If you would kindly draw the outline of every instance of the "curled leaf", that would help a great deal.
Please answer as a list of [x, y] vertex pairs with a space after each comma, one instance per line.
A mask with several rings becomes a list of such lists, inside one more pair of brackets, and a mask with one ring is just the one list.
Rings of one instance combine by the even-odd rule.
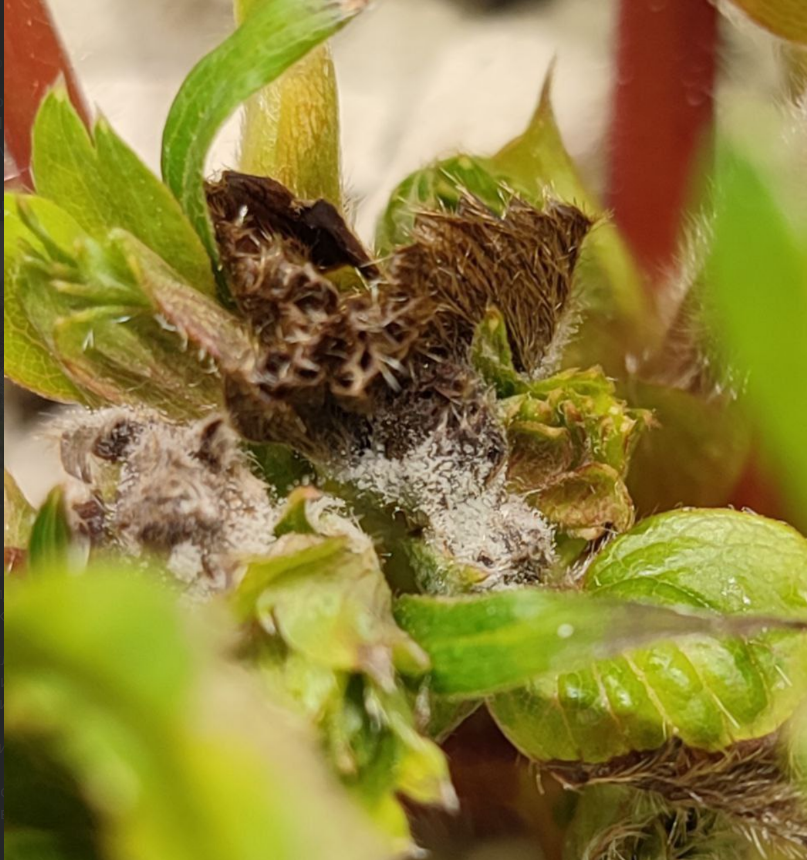
[[[68, 377], [58, 360], [51, 352], [26, 313], [23, 301], [25, 286], [20, 274], [20, 267], [25, 256], [26, 247], [42, 247], [20, 217], [17, 207], [17, 197], [4, 193], [4, 374], [21, 386], [51, 400], [72, 403], [84, 401], [83, 395]], [[79, 226], [54, 205], [42, 200], [30, 205], [49, 211], [51, 229], [60, 241], [72, 241], [80, 232]]]

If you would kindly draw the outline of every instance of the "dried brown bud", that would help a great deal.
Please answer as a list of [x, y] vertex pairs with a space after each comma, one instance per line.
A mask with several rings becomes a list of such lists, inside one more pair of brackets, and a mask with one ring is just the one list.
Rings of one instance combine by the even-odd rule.
[[461, 348], [469, 346], [476, 328], [491, 305], [499, 309], [504, 317], [517, 370], [533, 374], [540, 368], [567, 309], [575, 266], [583, 240], [593, 225], [589, 218], [573, 206], [549, 203], [543, 212], [514, 197], [503, 217], [498, 217], [473, 196], [465, 195], [456, 212], [422, 212], [415, 221], [413, 244], [396, 252], [390, 266], [391, 278], [414, 294], [427, 296], [438, 307], [439, 342]]
[[545, 769], [568, 787], [576, 788], [601, 783], [625, 785], [653, 792], [671, 803], [692, 805], [726, 813], [740, 829], [787, 848], [800, 851], [807, 847], [807, 820], [804, 798], [783, 770], [782, 752], [779, 736], [772, 736], [741, 742], [721, 752], [707, 752], [690, 748], [677, 738], [672, 740], [659, 750], [633, 753], [605, 763], [553, 762], [546, 765]]

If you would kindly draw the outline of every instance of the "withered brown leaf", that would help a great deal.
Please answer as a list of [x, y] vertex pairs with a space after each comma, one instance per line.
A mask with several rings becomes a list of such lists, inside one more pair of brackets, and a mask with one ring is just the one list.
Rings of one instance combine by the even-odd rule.
[[415, 219], [414, 242], [394, 254], [390, 266], [391, 279], [416, 294], [426, 294], [438, 308], [439, 336], [445, 343], [468, 345], [489, 306], [498, 307], [505, 320], [517, 370], [532, 374], [539, 368], [555, 336], [569, 300], [574, 270], [583, 241], [593, 224], [577, 207], [549, 202], [542, 212], [514, 196], [502, 218], [494, 214], [475, 198], [465, 194], [456, 212], [423, 212]]

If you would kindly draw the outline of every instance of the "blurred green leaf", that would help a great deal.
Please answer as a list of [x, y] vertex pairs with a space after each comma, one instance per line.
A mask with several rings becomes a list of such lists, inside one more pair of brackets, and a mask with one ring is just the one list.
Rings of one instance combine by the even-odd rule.
[[424, 649], [433, 664], [430, 679], [434, 691], [440, 694], [467, 697], [480, 697], [516, 687], [542, 674], [584, 667], [594, 659], [622, 652], [655, 641], [711, 632], [721, 626], [722, 619], [680, 613], [675, 610], [618, 600], [604, 600], [583, 594], [529, 588], [475, 596], [450, 598], [442, 597], [408, 596], [400, 598], [396, 605], [396, 617], [400, 626]]
[[218, 254], [209, 219], [203, 181], [205, 159], [216, 134], [226, 119], [242, 104], [341, 28], [367, 4], [363, 0], [264, 0], [232, 36], [199, 63], [185, 81], [171, 109], [164, 132], [162, 161], [164, 178], [188, 215], [212, 258], [216, 259]]
[[[21, 219], [17, 207], [17, 197], [4, 193], [4, 374], [18, 384], [46, 398], [63, 402], [82, 402], [83, 396], [68, 378], [59, 362], [50, 352], [39, 333], [28, 318], [23, 305], [23, 292], [25, 288], [19, 272], [27, 247], [41, 248], [40, 244]], [[81, 234], [80, 228], [54, 205], [46, 201], [29, 198], [32, 206], [38, 210], [40, 217], [47, 217], [51, 228], [60, 243], [70, 243]]]
[[327, 779], [293, 721], [267, 704], [231, 666], [225, 672], [210, 648], [217, 628], [226, 633], [222, 618], [215, 614], [194, 620], [183, 617], [166, 591], [126, 571], [113, 570], [76, 577], [48, 575], [5, 589], [5, 736], [19, 742], [30, 738], [46, 744], [73, 775], [100, 821], [99, 834], [105, 860], [222, 860], [299, 860], [379, 860], [384, 851]]
[[38, 194], [56, 203], [95, 239], [102, 240], [113, 227], [126, 230], [167, 261], [191, 285], [203, 293], [215, 295], [215, 285], [210, 260], [200, 240], [170, 190], [151, 173], [128, 146], [119, 138], [104, 119], [99, 120], [90, 136], [64, 88], [56, 88], [45, 97], [35, 122], [33, 146], [33, 166]]
[[8, 860], [95, 860], [99, 856], [93, 853], [90, 846], [65, 840], [56, 834], [40, 831], [12, 830], [4, 829], [4, 857]]
[[35, 512], [10, 474], [4, 468], [4, 547], [23, 549], [28, 546], [32, 527], [35, 519]]
[[748, 460], [752, 445], [752, 434], [746, 412], [739, 403], [722, 396], [704, 397], [674, 388], [643, 383], [634, 380], [623, 390], [629, 400], [651, 411], [654, 421], [650, 430], [642, 435], [633, 454], [632, 465], [627, 477], [627, 484], [640, 516], [673, 509], [683, 504], [700, 507], [720, 507], [729, 502]]
[[807, 377], [807, 235], [795, 236], [763, 176], [748, 159], [724, 145], [720, 148], [716, 178], [717, 200], [713, 247], [706, 274], [729, 352], [748, 375], [749, 396], [769, 445], [772, 459], [781, 466], [782, 475], [792, 491], [795, 511], [807, 509], [807, 449], [804, 430], [807, 425], [807, 399], [804, 395], [804, 381]]
[[31, 528], [30, 539], [28, 546], [28, 566], [35, 574], [54, 568], [65, 568], [72, 567], [76, 559], [72, 533], [68, 519], [64, 488], [58, 487], [52, 490], [37, 513]]
[[[712, 631], [721, 639], [700, 637], [679, 643], [665, 643], [576, 671], [570, 664], [560, 675], [539, 677], [525, 688], [496, 699], [491, 707], [501, 727], [517, 747], [535, 759], [603, 761], [638, 750], [656, 749], [673, 735], [697, 749], [718, 750], [742, 740], [761, 737], [780, 729], [807, 694], [807, 540], [786, 525], [740, 512], [685, 510], [650, 518], [610, 544], [587, 568], [582, 586], [592, 600], [629, 601], [723, 613], [724, 632]], [[778, 629], [775, 623], [743, 631], [742, 625], [755, 617], [796, 621], [796, 630]], [[653, 609], [633, 608], [633, 618], [644, 625]], [[610, 630], [618, 635], [632, 629], [617, 620]]]

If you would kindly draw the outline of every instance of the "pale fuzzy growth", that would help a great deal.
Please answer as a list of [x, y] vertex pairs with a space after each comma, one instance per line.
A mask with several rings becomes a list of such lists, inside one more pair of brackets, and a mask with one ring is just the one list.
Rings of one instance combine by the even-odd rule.
[[188, 425], [170, 424], [153, 411], [110, 409], [92, 413], [74, 413], [61, 424], [61, 445], [64, 467], [81, 483], [73, 509], [79, 527], [97, 546], [112, 545], [135, 557], [151, 553], [162, 556], [180, 581], [186, 583], [190, 592], [202, 596], [231, 587], [247, 558], [266, 553], [275, 541], [273, 531], [279, 515], [262, 482], [253, 475], [232, 431], [220, 417], [210, 418]]
[[349, 481], [361, 491], [378, 497], [386, 504], [426, 519], [425, 535], [432, 545], [458, 562], [478, 567], [488, 573], [482, 587], [491, 588], [538, 580], [553, 559], [553, 531], [544, 519], [519, 497], [507, 492], [505, 474], [496, 464], [486, 460], [472, 444], [464, 444], [437, 429], [399, 458], [389, 457], [381, 447], [372, 447], [354, 456], [338, 476], [340, 480]]
[[362, 554], [368, 551], [374, 551], [374, 545], [372, 539], [364, 533], [347, 505], [343, 500], [326, 495], [322, 495], [317, 498], [309, 500], [306, 505], [306, 515], [309, 522], [316, 533], [325, 537], [346, 537], [351, 551], [357, 554]]

